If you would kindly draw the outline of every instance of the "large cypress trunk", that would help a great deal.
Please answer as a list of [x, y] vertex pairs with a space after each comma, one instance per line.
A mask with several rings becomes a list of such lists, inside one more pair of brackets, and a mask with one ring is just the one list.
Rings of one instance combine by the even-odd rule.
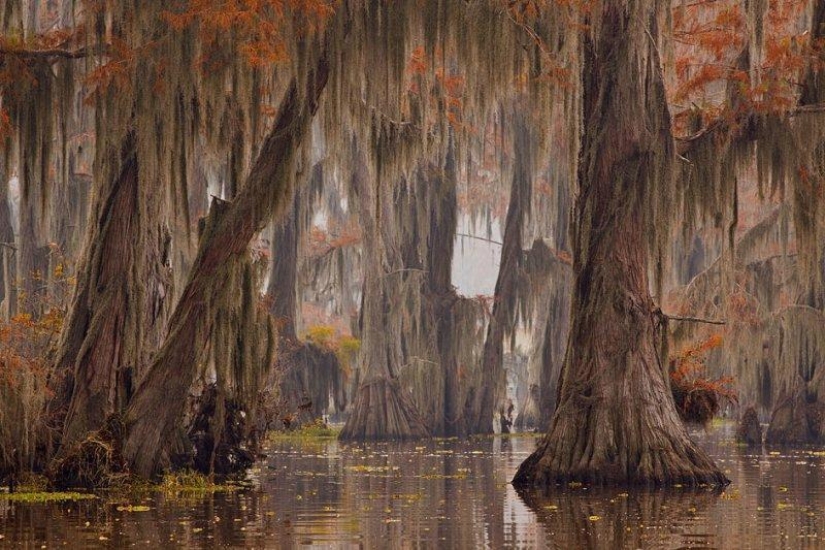
[[431, 215], [427, 246], [427, 270], [425, 278], [425, 301], [435, 321], [436, 346], [441, 372], [444, 378], [443, 391], [443, 413], [430, 427], [434, 435], [443, 436], [463, 435], [466, 430], [462, 413], [457, 351], [455, 308], [459, 298], [452, 284], [452, 265], [457, 224], [457, 209], [456, 170], [454, 153], [451, 148], [448, 153], [443, 173], [436, 178], [430, 191]]
[[17, 281], [19, 287], [17, 308], [20, 312], [38, 316], [45, 306], [49, 250], [44, 229], [46, 212], [44, 197], [49, 185], [47, 180], [51, 157], [48, 141], [41, 134], [50, 130], [49, 124], [45, 122], [41, 106], [48, 103], [43, 98], [49, 98], [50, 79], [44, 77], [43, 84], [31, 93], [34, 97], [22, 105], [19, 121], [19, 179], [20, 193], [16, 259]]
[[[823, 199], [822, 187], [825, 176], [825, 143], [820, 142], [812, 146], [809, 156], [806, 160], [808, 177], [798, 177], [794, 183], [793, 199], [795, 226], [801, 262], [806, 283], [801, 303], [825, 312], [825, 205]], [[802, 107], [820, 105], [825, 101], [825, 72], [822, 68], [822, 63], [825, 58], [825, 48], [822, 43], [825, 38], [825, 0], [818, 0], [815, 5], [811, 25], [811, 42], [817, 50], [818, 55], [809, 67], [804, 79], [799, 103]]]
[[267, 292], [268, 296], [271, 301], [270, 313], [275, 320], [279, 332], [279, 336], [284, 342], [279, 346], [283, 350], [289, 345], [293, 345], [297, 338], [297, 309], [298, 305], [297, 294], [298, 270], [299, 220], [302, 204], [302, 194], [299, 189], [295, 194], [291, 207], [281, 221], [274, 225], [270, 247], [272, 258], [272, 267]]
[[652, 224], [651, 197], [656, 195], [656, 186], [668, 186], [673, 144], [659, 60], [652, 37], [656, 35], [656, 2], [605, 0], [591, 16], [598, 30], [585, 36], [582, 71], [584, 126], [578, 178], [579, 192], [574, 209], [574, 292], [571, 326], [556, 410], [548, 433], [536, 451], [521, 465], [512, 483], [521, 486], [544, 486], [572, 481], [594, 484], [725, 484], [726, 478], [701, 449], [692, 442], [674, 407], [664, 366], [656, 346], [657, 318], [649, 290], [647, 233]]
[[403, 360], [402, 341], [402, 312], [401, 288], [408, 271], [401, 250], [403, 244], [397, 242], [398, 227], [395, 218], [398, 214], [396, 200], [390, 200], [385, 184], [368, 182], [366, 177], [359, 173], [357, 182], [363, 233], [364, 277], [363, 284], [360, 370], [360, 385], [356, 392], [350, 414], [340, 435], [341, 440], [398, 440], [425, 437], [429, 432], [407, 392], [401, 386], [398, 377]]
[[63, 447], [83, 438], [87, 433], [99, 429], [110, 414], [122, 412], [128, 403], [150, 353], [159, 345], [166, 315], [166, 296], [171, 294], [169, 271], [169, 236], [162, 205], [163, 190], [150, 191], [139, 187], [139, 166], [134, 135], [130, 134], [124, 139], [119, 170], [110, 181], [100, 181], [94, 196], [93, 221], [86, 234], [86, 244], [79, 271], [74, 299], [62, 336], [57, 358], [57, 373], [68, 378], [63, 397], [71, 396], [64, 427]]
[[170, 319], [167, 338], [154, 359], [129, 406], [126, 415], [128, 433], [124, 445], [124, 456], [136, 474], [148, 476], [157, 471], [169, 449], [169, 437], [173, 428], [181, 420], [188, 391], [195, 378], [215, 322], [216, 306], [223, 302], [224, 282], [234, 263], [242, 261], [251, 240], [272, 218], [281, 216], [289, 205], [292, 197], [292, 176], [295, 159], [301, 143], [307, 134], [329, 75], [328, 54], [326, 45], [316, 64], [309, 72], [305, 84], [301, 86], [293, 78], [281, 102], [276, 120], [264, 143], [245, 183], [230, 203], [213, 202], [199, 245], [199, 250], [186, 285]]

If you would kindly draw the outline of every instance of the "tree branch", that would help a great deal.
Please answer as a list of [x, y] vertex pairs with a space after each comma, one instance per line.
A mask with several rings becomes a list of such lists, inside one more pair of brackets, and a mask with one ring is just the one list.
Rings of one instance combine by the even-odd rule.
[[486, 238], [471, 234], [465, 233], [456, 233], [456, 236], [460, 237], [469, 238], [489, 243], [495, 245], [499, 246], [503, 246], [502, 242]]
[[16, 48], [0, 47], [0, 57], [5, 56], [13, 56], [37, 59], [61, 58], [68, 59], [75, 59], [84, 58], [93, 55], [104, 53], [108, 49], [104, 46], [89, 46], [72, 50], [60, 48], [42, 49], [32, 49]]
[[688, 322], [703, 323], [707, 324], [720, 325], [725, 325], [728, 323], [725, 321], [719, 320], [703, 319], [704, 318], [689, 317], [673, 316], [666, 314], [662, 313], [662, 316], [669, 320]]
[[[718, 118], [697, 132], [688, 136], [681, 137], [677, 136], [674, 138], [677, 143], [677, 151], [680, 157], [687, 153], [695, 143], [719, 130], [741, 127], [754, 120], [753, 117], [756, 113], [750, 111], [730, 120], [723, 118]], [[786, 112], [787, 116], [792, 118], [810, 113], [820, 113], [825, 112], [825, 103], [814, 104], [799, 106], [792, 110]]]

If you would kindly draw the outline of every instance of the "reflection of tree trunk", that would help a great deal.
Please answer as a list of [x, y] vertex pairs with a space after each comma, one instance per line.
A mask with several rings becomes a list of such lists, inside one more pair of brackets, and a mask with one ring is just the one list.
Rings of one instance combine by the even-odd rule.
[[[134, 136], [129, 135], [124, 142], [120, 172], [110, 181], [102, 182], [96, 191], [93, 221], [86, 234], [85, 256], [79, 265], [78, 280], [71, 311], [63, 331], [57, 362], [58, 372], [70, 377], [65, 397], [72, 392], [64, 429], [64, 444], [79, 440], [89, 432], [99, 428], [109, 415], [124, 410], [139, 379], [142, 366], [159, 343], [165, 320], [165, 298], [169, 292], [168, 269], [169, 239], [162, 211], [163, 193], [140, 188]], [[151, 221], [140, 215], [152, 211]]]
[[523, 257], [523, 228], [526, 212], [529, 207], [532, 184], [531, 134], [524, 113], [516, 113], [513, 130], [515, 137], [514, 149], [516, 156], [510, 198], [506, 217], [500, 265], [493, 298], [492, 314], [488, 326], [481, 363], [481, 382], [475, 393], [467, 415], [469, 433], [492, 433], [494, 411], [505, 390], [505, 374], [503, 368], [504, 342], [505, 335], [513, 331], [516, 317], [518, 284]]
[[282, 100], [275, 123], [265, 141], [245, 183], [231, 203], [214, 202], [200, 240], [198, 254], [180, 299], [170, 319], [168, 335], [137, 391], [127, 411], [128, 434], [124, 446], [124, 455], [136, 473], [147, 476], [156, 471], [167, 448], [167, 439], [175, 425], [180, 421], [188, 391], [195, 377], [215, 321], [216, 306], [224, 299], [226, 276], [247, 252], [250, 241], [274, 217], [279, 218], [289, 206], [293, 191], [291, 182], [294, 162], [300, 145], [307, 134], [329, 75], [328, 53], [326, 45], [314, 69], [309, 72], [305, 85], [299, 86], [294, 78]]
[[522, 486], [543, 486], [572, 480], [598, 484], [721, 484], [727, 481], [708, 456], [693, 443], [677, 414], [656, 345], [655, 308], [649, 293], [647, 248], [651, 197], [656, 196], [655, 186], [669, 185], [669, 168], [674, 150], [658, 55], [648, 33], [657, 36], [655, 3], [641, 0], [629, 8], [625, 2], [611, 0], [600, 4], [598, 33], [585, 39], [582, 73], [584, 122], [579, 171], [579, 195], [575, 206], [574, 267], [575, 279], [571, 330], [561, 377], [558, 404], [549, 432], [539, 447], [521, 466], [512, 482]]
[[[684, 546], [686, 533], [672, 526], [680, 522], [685, 510], [690, 510], [702, 517], [717, 505], [720, 496], [716, 492], [704, 490], [690, 491], [636, 491], [613, 498], [609, 494], [595, 500], [589, 492], [579, 491], [554, 491], [546, 494], [537, 491], [520, 492], [520, 496], [530, 510], [534, 512], [538, 525], [543, 528], [547, 538], [543, 547], [554, 548], [647, 548], [653, 539], [658, 547], [675, 548]], [[741, 546], [741, 533], [726, 530], [713, 539], [717, 547]], [[629, 523], [627, 518], [633, 518], [633, 524]]]

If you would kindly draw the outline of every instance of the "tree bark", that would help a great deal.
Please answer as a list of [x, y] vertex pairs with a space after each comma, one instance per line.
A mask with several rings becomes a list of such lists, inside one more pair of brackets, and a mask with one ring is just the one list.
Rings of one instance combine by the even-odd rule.
[[12, 289], [15, 270], [13, 261], [15, 252], [14, 245], [14, 231], [11, 221], [11, 211], [8, 199], [8, 175], [4, 161], [0, 158], [0, 319], [8, 320], [14, 311], [13, 304], [17, 300]]
[[18, 301], [17, 310], [38, 317], [45, 304], [49, 249], [46, 244], [43, 219], [46, 214], [43, 198], [49, 186], [47, 179], [50, 162], [50, 137], [43, 137], [50, 132], [50, 124], [44, 121], [43, 106], [50, 105], [51, 80], [42, 67], [37, 67], [38, 74], [43, 78], [42, 85], [25, 101], [19, 107], [18, 129], [19, 151], [19, 199], [16, 265], [17, 269]]
[[[817, 371], [818, 361], [812, 359], [820, 354], [818, 338], [814, 338], [802, 345], [789, 346], [783, 361], [772, 363], [776, 379], [783, 380], [792, 374], [791, 383], [786, 384], [774, 407], [765, 439], [766, 444], [818, 444], [825, 440], [825, 404], [819, 398], [820, 376]], [[801, 295], [797, 300], [797, 306], [807, 306], [820, 313], [825, 312], [825, 206], [821, 191], [825, 168], [825, 142], [813, 144], [803, 163], [809, 176], [794, 178], [792, 200], [801, 287]], [[811, 41], [818, 55], [806, 71], [799, 102], [800, 106], [815, 105], [825, 101], [825, 73], [821, 66], [825, 53], [822, 43], [825, 33], [825, 0], [819, 0], [815, 4], [811, 26]], [[809, 327], [805, 326], [802, 331], [787, 335], [788, 342], [808, 335]], [[792, 358], [794, 365], [783, 369], [788, 357]], [[780, 338], [777, 347], [786, 345], [785, 338]], [[815, 321], [811, 325], [817, 329], [823, 325]]]
[[401, 253], [402, 243], [396, 243], [398, 229], [396, 219], [398, 204], [386, 196], [387, 186], [377, 182], [370, 184], [363, 174], [357, 174], [357, 180], [363, 235], [364, 273], [362, 307], [362, 332], [360, 385], [357, 391], [345, 425], [339, 437], [343, 440], [398, 440], [425, 437], [430, 434], [411, 399], [398, 380], [399, 369], [403, 363], [402, 340], [402, 322], [398, 302], [401, 291], [401, 282], [408, 272]]
[[153, 361], [129, 406], [126, 415], [128, 430], [124, 446], [124, 456], [135, 474], [148, 476], [157, 471], [167, 450], [168, 436], [182, 415], [188, 391], [194, 379], [215, 320], [215, 305], [221, 302], [224, 278], [233, 263], [240, 261], [254, 235], [262, 230], [271, 219], [282, 216], [292, 197], [292, 176], [294, 161], [301, 143], [306, 136], [329, 76], [328, 43], [302, 86], [293, 78], [281, 102], [276, 120], [264, 143], [245, 183], [231, 203], [214, 201], [199, 244], [199, 250], [186, 285], [170, 319], [167, 338]]
[[652, 37], [656, 37], [656, 2], [605, 0], [591, 16], [599, 29], [585, 37], [582, 71], [584, 126], [578, 176], [579, 192], [574, 209], [574, 291], [571, 329], [561, 378], [558, 405], [550, 429], [537, 450], [521, 465], [512, 483], [520, 487], [545, 486], [573, 481], [591, 484], [641, 485], [702, 484], [720, 485], [729, 482], [707, 455], [692, 442], [675, 409], [663, 363], [657, 353], [655, 308], [649, 292], [647, 234], [652, 215], [649, 197], [655, 196], [655, 186], [670, 185], [670, 165], [673, 153], [673, 142], [659, 59]]
[[284, 339], [284, 345], [279, 347], [285, 350], [288, 345], [295, 344], [297, 339], [297, 317], [298, 305], [297, 294], [298, 272], [298, 249], [300, 237], [299, 217], [302, 210], [303, 195], [300, 190], [296, 190], [291, 206], [282, 220], [274, 225], [270, 247], [272, 258], [272, 264], [267, 293], [270, 301], [270, 313], [275, 320], [279, 333], [279, 338]]
[[[58, 375], [69, 376], [63, 394], [71, 397], [64, 425], [63, 444], [65, 448], [103, 425], [109, 415], [123, 412], [152, 352], [159, 346], [166, 316], [166, 297], [171, 294], [169, 267], [169, 236], [162, 205], [164, 195], [162, 190], [151, 191], [139, 187], [139, 164], [135, 150], [135, 136], [131, 133], [124, 139], [119, 172], [111, 181], [101, 182], [95, 194], [94, 220], [87, 232], [84, 257], [80, 263], [77, 286], [70, 313], [63, 331], [56, 363]], [[152, 212], [150, 218], [142, 214]]]
[[431, 427], [433, 435], [445, 437], [463, 435], [466, 431], [460, 400], [461, 396], [456, 345], [455, 307], [459, 298], [452, 284], [452, 267], [457, 226], [458, 203], [456, 186], [457, 180], [454, 152], [450, 146], [443, 171], [436, 180], [437, 185], [429, 192], [433, 196], [427, 248], [428, 253], [425, 286], [425, 302], [429, 303], [434, 318], [439, 362], [444, 379], [443, 392], [443, 416]]
[[[825, 169], [825, 144], [817, 143], [813, 149], [813, 153], [807, 161], [808, 172], [812, 175], [807, 178], [799, 177], [794, 183], [793, 196], [795, 228], [797, 232], [797, 241], [806, 282], [802, 303], [825, 312], [825, 207], [821, 190]], [[817, 50], [816, 60], [810, 64], [803, 81], [802, 91], [799, 102], [800, 106], [818, 105], [825, 102], [825, 70], [822, 70], [822, 63], [825, 58], [825, 48], [822, 43], [825, 36], [825, 0], [818, 0], [815, 5], [811, 25], [811, 42]], [[814, 181], [819, 183], [819, 191]]]
[[311, 215], [310, 201], [307, 190], [320, 188], [323, 181], [323, 166], [320, 162], [313, 167], [310, 184], [295, 191], [291, 207], [284, 218], [274, 226], [270, 245], [272, 264], [268, 288], [269, 310], [278, 330], [278, 367], [281, 406], [289, 416], [295, 414], [288, 427], [292, 428], [321, 417], [327, 409], [332, 396], [336, 410], [344, 410], [346, 403], [343, 375], [340, 362], [334, 351], [298, 338], [297, 327], [301, 304], [298, 272], [299, 268], [299, 246]]

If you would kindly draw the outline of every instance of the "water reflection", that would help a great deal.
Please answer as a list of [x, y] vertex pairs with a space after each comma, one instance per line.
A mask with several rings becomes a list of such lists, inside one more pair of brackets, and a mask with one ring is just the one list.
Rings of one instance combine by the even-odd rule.
[[270, 548], [313, 547], [375, 548], [776, 548], [823, 548], [825, 502], [822, 455], [816, 450], [772, 454], [746, 451], [730, 444], [728, 429], [697, 436], [735, 483], [721, 494], [705, 491], [594, 491], [585, 487], [546, 494], [517, 494], [509, 482], [519, 464], [536, 446], [533, 437], [483, 438], [470, 441], [438, 440], [406, 444], [343, 445], [336, 442], [281, 441], [271, 444], [268, 457], [249, 474], [255, 488], [223, 493], [129, 495], [66, 503], [24, 504], [0, 500], [0, 546], [29, 547], [211, 547], [216, 546]]
[[642, 491], [624, 492], [604, 490], [594, 491], [581, 488], [548, 493], [527, 492], [519, 494], [534, 513], [537, 520], [544, 528], [547, 548], [580, 548], [584, 549], [619, 548], [648, 548], [711, 547], [712, 534], [700, 529], [692, 529], [693, 525], [701, 526], [709, 516], [708, 511], [719, 498], [719, 493], [708, 491]]

